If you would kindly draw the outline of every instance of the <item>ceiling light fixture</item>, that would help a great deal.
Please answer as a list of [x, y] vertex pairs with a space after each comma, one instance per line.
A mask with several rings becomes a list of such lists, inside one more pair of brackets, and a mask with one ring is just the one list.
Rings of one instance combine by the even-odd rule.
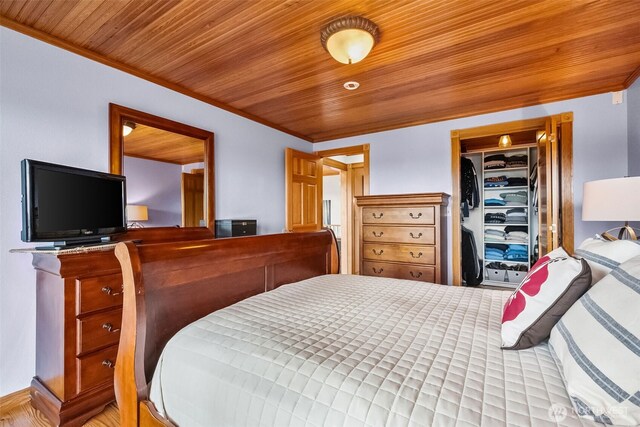
[[348, 81], [343, 84], [344, 88], [351, 91], [354, 90], [358, 89], [360, 85], [358, 82], [354, 81]]
[[508, 135], [502, 135], [499, 140], [498, 146], [501, 148], [507, 148], [512, 146], [512, 142], [510, 136]]
[[136, 124], [133, 122], [129, 121], [125, 121], [123, 124], [123, 128], [122, 133], [123, 131], [123, 136], [127, 136], [136, 128]]
[[379, 30], [377, 25], [368, 19], [361, 17], [346, 17], [333, 21], [325, 26], [321, 31], [321, 41], [322, 45], [330, 54], [336, 60], [344, 64], [351, 64], [356, 63], [364, 59], [379, 40]]

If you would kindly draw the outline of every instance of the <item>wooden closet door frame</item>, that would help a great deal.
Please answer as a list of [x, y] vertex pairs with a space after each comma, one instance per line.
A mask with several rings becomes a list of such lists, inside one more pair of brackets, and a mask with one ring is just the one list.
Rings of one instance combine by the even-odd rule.
[[453, 277], [452, 284], [459, 287], [462, 283], [461, 260], [461, 216], [460, 171], [461, 141], [466, 139], [494, 135], [499, 135], [535, 129], [544, 129], [546, 121], [552, 118], [557, 122], [561, 133], [560, 147], [561, 155], [559, 168], [560, 172], [560, 195], [554, 195], [555, 199], [560, 199], [561, 213], [561, 225], [562, 245], [569, 254], [574, 252], [574, 213], [573, 190], [573, 112], [566, 112], [557, 115], [488, 125], [451, 131], [452, 201], [451, 215], [452, 219], [452, 267]]

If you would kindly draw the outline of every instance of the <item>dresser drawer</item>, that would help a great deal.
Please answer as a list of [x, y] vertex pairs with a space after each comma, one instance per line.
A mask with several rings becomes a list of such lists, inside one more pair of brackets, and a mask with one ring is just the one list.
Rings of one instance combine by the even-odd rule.
[[396, 264], [379, 262], [363, 261], [363, 268], [361, 272], [363, 275], [413, 280], [434, 283], [435, 281], [435, 268], [433, 267], [407, 264]]
[[122, 288], [123, 282], [121, 274], [108, 275], [92, 277], [88, 277], [76, 280], [76, 293], [77, 297], [76, 304], [76, 313], [79, 315], [106, 308], [122, 306]]
[[77, 354], [83, 354], [110, 345], [117, 344], [119, 340], [122, 315], [122, 309], [116, 309], [107, 312], [95, 314], [82, 319], [77, 319]]
[[363, 241], [368, 242], [410, 243], [434, 245], [435, 243], [435, 228], [431, 226], [424, 226], [420, 227], [410, 226], [396, 226], [374, 225], [365, 225], [363, 228]]
[[77, 358], [78, 366], [78, 392], [82, 392], [101, 384], [109, 384], [113, 383], [115, 363], [117, 354], [118, 346], [115, 345], [79, 358]]
[[435, 265], [435, 246], [415, 245], [389, 244], [376, 243], [363, 243], [363, 259], [379, 261], [390, 261], [403, 262], [415, 264], [420, 264]]
[[362, 222], [365, 224], [410, 224], [431, 225], [435, 224], [435, 206], [421, 206], [416, 207], [362, 207]]

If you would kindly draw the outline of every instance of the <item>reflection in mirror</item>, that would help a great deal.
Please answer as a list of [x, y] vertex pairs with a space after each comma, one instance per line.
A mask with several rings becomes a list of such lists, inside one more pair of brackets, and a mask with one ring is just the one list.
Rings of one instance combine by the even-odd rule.
[[163, 226], [206, 227], [214, 232], [214, 136], [212, 132], [118, 105], [110, 104], [110, 172], [116, 174], [124, 174], [127, 178], [127, 210], [129, 227], [159, 227]]
[[[144, 227], [173, 226], [191, 227], [206, 226], [204, 212], [204, 142], [199, 139], [128, 121], [123, 124], [124, 143], [123, 148], [123, 173], [127, 178], [127, 205], [146, 206], [147, 210], [146, 221], [136, 221]], [[129, 217], [129, 221], [137, 219]]]

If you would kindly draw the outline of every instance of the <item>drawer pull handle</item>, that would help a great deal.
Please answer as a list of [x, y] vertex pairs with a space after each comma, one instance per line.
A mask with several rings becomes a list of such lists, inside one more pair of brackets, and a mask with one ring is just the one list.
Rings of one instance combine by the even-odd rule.
[[416, 215], [414, 215], [411, 211], [409, 214], [411, 218], [416, 219], [420, 218], [422, 215], [422, 213], [421, 212]]
[[372, 215], [374, 218], [375, 219], [380, 219], [382, 218], [384, 214], [382, 213], [378, 214], [380, 215], [378, 217], [374, 211], [372, 214]]
[[104, 323], [102, 326], [102, 328], [107, 330], [109, 332], [115, 333], [120, 331], [119, 327], [118, 329], [114, 329], [112, 324], [110, 323]]
[[378, 256], [382, 255], [384, 251], [385, 250], [376, 251], [376, 249], [372, 249], [373, 253]]
[[374, 236], [375, 237], [383, 237], [381, 236], [385, 233], [381, 232], [378, 234], [374, 231], [372, 231], [372, 233]]
[[408, 233], [410, 234], [410, 235], [413, 239], [417, 239], [421, 238], [423, 234], [420, 232], [416, 237], [413, 233], [413, 232]]
[[102, 361], [102, 366], [104, 366], [110, 368], [114, 368], [115, 364], [114, 362], [108, 359], [106, 359]]
[[372, 267], [374, 273], [379, 274], [383, 272], [384, 270], [385, 269], [381, 268], [378, 270], [377, 271], [375, 267]]
[[114, 293], [113, 289], [111, 287], [107, 286], [101, 288], [101, 291], [107, 295], [116, 296], [120, 295], [123, 292], [120, 292]]
[[410, 255], [415, 259], [419, 258], [424, 254], [421, 252], [420, 251], [417, 255], [417, 257], [411, 250]]
[[414, 274], [414, 272], [412, 271], [410, 271], [410, 275], [414, 278], [420, 278], [422, 276], [422, 272], [418, 272]]

